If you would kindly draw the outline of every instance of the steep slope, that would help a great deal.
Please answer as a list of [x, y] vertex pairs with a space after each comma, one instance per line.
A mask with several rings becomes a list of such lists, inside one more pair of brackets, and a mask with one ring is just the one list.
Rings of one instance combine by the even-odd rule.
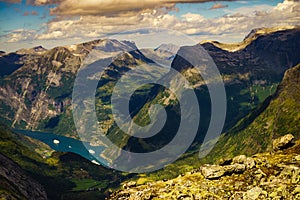
[[299, 100], [300, 88], [300, 64], [287, 71], [275, 94], [267, 98], [259, 107], [255, 109], [231, 129], [222, 135], [212, 150], [206, 157], [199, 159], [199, 145], [195, 145], [191, 152], [188, 152], [175, 162], [167, 166], [163, 169], [152, 173], [148, 173], [140, 176], [140, 182], [159, 180], [176, 176], [180, 174], [196, 168], [206, 163], [212, 163], [221, 160], [227, 160], [239, 154], [252, 155], [259, 152], [263, 152], [271, 149], [273, 139], [286, 134], [292, 133], [296, 139], [300, 139], [300, 127], [299, 123], [300, 115], [300, 104]]
[[123, 73], [130, 68], [142, 63], [151, 63], [152, 61], [145, 57], [142, 53], [138, 51], [134, 43], [125, 41], [121, 42], [116, 40], [96, 40], [91, 42], [46, 50], [41, 47], [25, 50], [20, 50], [15, 53], [6, 54], [0, 58], [1, 69], [3, 69], [2, 75], [3, 77], [0, 82], [0, 100], [1, 110], [0, 108], [1, 121], [8, 125], [18, 129], [31, 129], [48, 130], [60, 134], [69, 135], [76, 137], [73, 121], [70, 108], [72, 91], [75, 78], [77, 71], [90, 51], [97, 51], [101, 53], [99, 60], [116, 56], [124, 52], [130, 52], [127, 57], [119, 57], [114, 61], [106, 72], [106, 79], [102, 81], [102, 86], [107, 90], [111, 89], [110, 81], [117, 79]]
[[[259, 105], [269, 96], [275, 92], [277, 86], [281, 81], [286, 70], [294, 66], [300, 62], [300, 55], [296, 53], [300, 43], [300, 27], [295, 29], [281, 30], [265, 34], [260, 34], [250, 43], [245, 48], [235, 52], [226, 51], [208, 43], [202, 45], [212, 58], [216, 64], [224, 81], [227, 98], [227, 110], [224, 131], [227, 131]], [[207, 130], [211, 116], [211, 104], [208, 90], [201, 76], [188, 61], [178, 55], [181, 52], [187, 52], [191, 55], [191, 60], [196, 60], [202, 55], [198, 55], [200, 44], [192, 47], [181, 47], [174, 59], [171, 67], [183, 74], [193, 87], [198, 99], [200, 107], [200, 125], [195, 144], [201, 142]], [[165, 132], [165, 136], [161, 135], [151, 140], [139, 139], [139, 143], [136, 138], [129, 141], [133, 143], [127, 145], [127, 148], [138, 151], [143, 148], [152, 149], [156, 149], [157, 146], [161, 147], [166, 144], [174, 135], [169, 134], [173, 132], [177, 132], [178, 116], [176, 110], [170, 120], [172, 121]], [[143, 107], [140, 113], [144, 117], [153, 103], [158, 103], [167, 107], [169, 102], [173, 102], [171, 106], [175, 109], [178, 104], [175, 97], [169, 91], [162, 89], [151, 102], [147, 102]], [[181, 83], [174, 81], [170, 86], [175, 88]]]
[[23, 199], [44, 200], [48, 198], [44, 189], [37, 181], [33, 179], [17, 164], [5, 156], [0, 154], [1, 165], [0, 166], [0, 199]]
[[300, 64], [297, 65], [286, 72], [283, 80], [277, 89], [276, 93], [265, 101], [259, 108], [255, 110], [242, 120], [234, 127], [222, 136], [212, 151], [206, 159], [207, 161], [227, 157], [231, 157], [238, 154], [242, 154], [251, 155], [255, 153], [271, 149], [271, 140], [282, 135], [290, 133], [294, 135], [298, 140], [300, 137], [300, 123], [299, 125], [300, 116]]
[[203, 44], [203, 47], [206, 49], [213, 59], [218, 67], [223, 77], [226, 87], [228, 110], [225, 129], [226, 130], [234, 125], [254, 108], [261, 103], [270, 95], [275, 92], [276, 87], [282, 79], [285, 71], [290, 68], [296, 65], [300, 62], [300, 57], [297, 50], [300, 44], [300, 28], [295, 28], [295, 29], [276, 31], [265, 35], [260, 33], [259, 36], [243, 49], [233, 52], [223, 50], [209, 43]]
[[149, 182], [141, 185], [139, 180], [124, 183], [122, 189], [111, 194], [108, 199], [168, 199], [194, 199], [198, 200], [211, 199], [232, 199], [236, 200], [243, 199], [255, 199], [259, 200], [272, 199], [287, 199], [291, 200], [300, 198], [300, 157], [299, 153], [300, 147], [300, 140], [298, 140], [295, 145], [289, 148], [274, 152], [266, 152], [254, 155], [253, 157], [247, 157], [243, 155], [238, 156], [224, 164], [220, 165], [204, 165], [197, 169], [184, 173], [173, 179], [166, 179], [162, 181]]
[[82, 198], [99, 199], [104, 198], [105, 190], [111, 187], [117, 187], [121, 180], [125, 179], [129, 175], [119, 173], [94, 164], [80, 156], [70, 153], [65, 153], [55, 152], [44, 158], [34, 151], [32, 147], [38, 148], [32, 139], [12, 133], [7, 127], [0, 125], [0, 197], [10, 199], [9, 197], [20, 199], [45, 199], [47, 198], [55, 200], [60, 199], [84, 199]]

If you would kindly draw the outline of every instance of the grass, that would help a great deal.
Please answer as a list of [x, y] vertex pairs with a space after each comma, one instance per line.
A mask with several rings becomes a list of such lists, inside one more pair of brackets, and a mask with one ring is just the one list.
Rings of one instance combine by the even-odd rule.
[[73, 188], [72, 191], [80, 191], [87, 190], [93, 188], [106, 188], [107, 186], [107, 181], [98, 181], [91, 179], [71, 179], [72, 182], [76, 184], [76, 187]]

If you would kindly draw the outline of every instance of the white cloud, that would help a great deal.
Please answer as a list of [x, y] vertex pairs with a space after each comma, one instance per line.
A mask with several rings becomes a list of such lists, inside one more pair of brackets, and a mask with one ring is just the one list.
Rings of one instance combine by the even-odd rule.
[[2, 37], [7, 38], [7, 42], [10, 43], [17, 42], [21, 41], [30, 40], [33, 38], [36, 33], [36, 31], [34, 30], [16, 29], [18, 30], [15, 30], [4, 36]]
[[196, 13], [187, 13], [179, 17], [162, 11], [154, 10], [136, 12], [135, 15], [130, 15], [126, 17], [118, 15], [114, 16], [85, 15], [78, 18], [69, 19], [63, 18], [57, 18], [47, 24], [47, 31], [35, 35], [32, 33], [22, 35], [18, 32], [10, 34], [8, 41], [15, 42], [21, 39], [33, 37], [36, 41], [49, 40], [57, 40], [59, 45], [76, 38], [85, 41], [98, 38], [102, 38], [115, 33], [141, 28], [150, 27], [156, 27], [176, 30], [192, 36], [195, 40], [199, 41], [203, 39], [213, 39], [220, 40], [224, 42], [230, 42], [240, 40], [254, 28], [293, 25], [300, 25], [300, 1], [286, 1], [274, 7], [267, 6], [257, 7], [245, 7], [233, 10], [228, 15], [217, 18], [206, 18]]

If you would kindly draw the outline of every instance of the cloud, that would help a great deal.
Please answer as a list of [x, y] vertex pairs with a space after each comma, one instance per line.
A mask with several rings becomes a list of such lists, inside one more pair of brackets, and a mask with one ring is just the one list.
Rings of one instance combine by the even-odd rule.
[[[45, 24], [42, 29], [36, 32], [21, 30], [23, 31], [16, 31], [6, 36], [8, 42], [14, 42], [28, 40], [42, 44], [50, 40], [53, 46], [66, 44], [66, 40], [70, 44], [72, 43], [102, 38], [107, 37], [116, 33], [142, 28], [151, 27], [157, 27], [174, 30], [184, 33], [189, 35], [199, 42], [204, 39], [211, 39], [220, 40], [223, 42], [231, 42], [240, 40], [254, 28], [269, 27], [292, 25], [300, 25], [300, 1], [287, 1], [287, 0], [275, 6], [263, 6], [259, 7], [253, 6], [247, 6], [236, 9], [231, 9], [227, 15], [216, 18], [207, 18], [197, 13], [186, 13], [180, 16], [170, 14], [162, 10], [150, 10], [147, 12], [141, 11], [137, 12], [133, 15], [128, 15], [125, 17], [121, 15], [110, 16], [94, 15], [85, 15], [78, 17], [57, 17]], [[146, 34], [141, 32], [139, 35]]]
[[255, 28], [291, 25], [300, 25], [300, 19], [299, 13], [300, 9], [300, 2], [283, 1], [285, 2], [281, 3], [274, 7], [266, 6], [262, 8], [256, 7], [243, 7], [238, 9], [232, 10], [230, 14], [217, 18], [206, 18], [199, 14], [195, 13], [187, 13], [179, 17], [163, 12], [159, 12], [155, 10], [151, 12], [138, 12], [134, 15], [125, 17], [121, 16], [109, 16], [85, 15], [75, 19], [70, 19], [58, 18], [52, 21], [47, 24], [47, 31], [37, 36], [36, 39], [42, 39], [85, 38], [95, 38], [104, 37], [107, 35], [129, 30], [146, 27], [158, 27], [177, 30], [187, 34], [197, 36], [195, 35], [204, 36], [202, 35], [218, 36], [232, 34], [243, 36], [247, 34], [251, 30]]
[[227, 8], [228, 6], [229, 5], [224, 5], [220, 3], [216, 3], [218, 4], [214, 4], [210, 9], [211, 10], [216, 9]]
[[[87, 0], [83, 1], [71, 0], [27, 0], [27, 3], [39, 6], [44, 5], [57, 5], [50, 10], [52, 15], [68, 16], [97, 15], [109, 16], [116, 15], [128, 15], [133, 14], [136, 12], [147, 12], [150, 10], [157, 10], [161, 9], [166, 10], [175, 9], [175, 5], [178, 3], [201, 3], [213, 1], [213, 0], [141, 0]], [[234, 1], [232, 0], [226, 0], [229, 1]], [[215, 0], [214, 1], [219, 1]]]
[[9, 43], [13, 43], [22, 41], [31, 40], [35, 37], [36, 31], [34, 30], [16, 29], [18, 30], [15, 30], [6, 35], [2, 36], [6, 38], [7, 38], [7, 42]]

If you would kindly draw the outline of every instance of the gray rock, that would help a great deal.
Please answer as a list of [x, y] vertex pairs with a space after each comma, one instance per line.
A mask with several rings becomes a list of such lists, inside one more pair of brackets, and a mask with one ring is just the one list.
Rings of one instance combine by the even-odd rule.
[[238, 163], [236, 164], [244, 164], [246, 162], [247, 158], [245, 155], [241, 155], [234, 157], [232, 163], [234, 164]]
[[244, 198], [247, 199], [254, 200], [258, 199], [259, 195], [264, 191], [259, 187], [255, 187], [249, 190], [244, 194]]
[[226, 171], [225, 172], [224, 167], [217, 165], [203, 165], [205, 166], [201, 167], [201, 172], [205, 178], [210, 179], [215, 179], [219, 178], [224, 175]]
[[246, 166], [243, 164], [231, 164], [233, 165], [228, 165], [223, 167], [225, 171], [226, 174], [239, 173], [241, 173], [245, 171], [246, 170]]
[[208, 179], [217, 179], [223, 176], [224, 175], [235, 173], [241, 173], [245, 171], [246, 170], [246, 166], [243, 164], [233, 164], [231, 165], [222, 166], [216, 165], [206, 165], [201, 168], [201, 171], [204, 177]]
[[273, 148], [275, 151], [280, 150], [282, 150], [294, 145], [294, 136], [292, 134], [288, 134], [284, 136], [274, 140], [273, 143]]
[[254, 159], [249, 157], [248, 159], [245, 155], [240, 155], [235, 157], [234, 157], [232, 161], [233, 164], [245, 164], [247, 169], [251, 169], [255, 167], [255, 163], [256, 164]]

